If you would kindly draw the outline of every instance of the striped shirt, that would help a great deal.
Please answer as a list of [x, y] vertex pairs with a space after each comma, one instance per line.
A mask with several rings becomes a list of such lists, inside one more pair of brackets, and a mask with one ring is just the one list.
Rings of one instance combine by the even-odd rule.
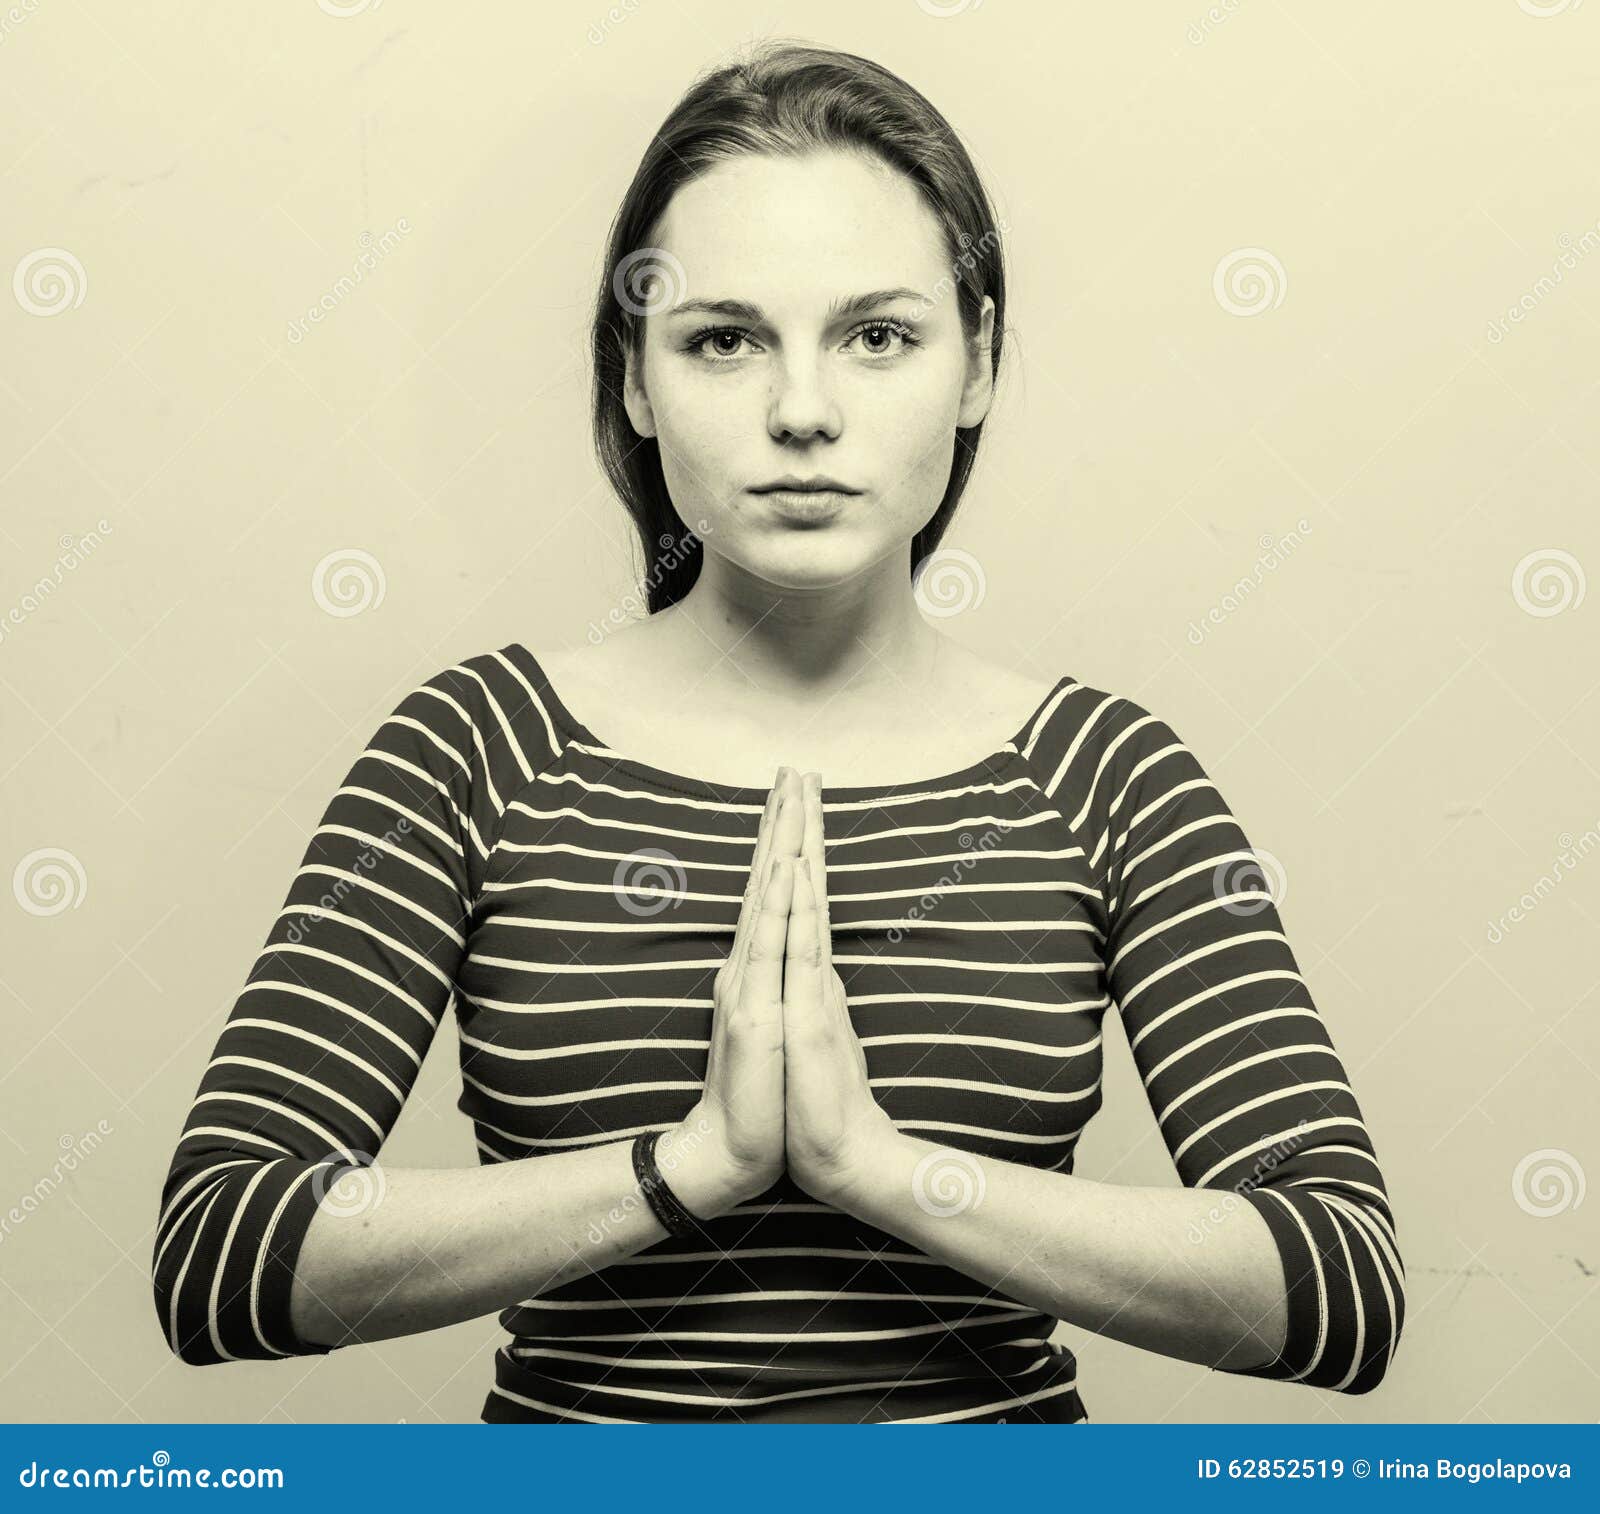
[[[662, 1130], [687, 1116], [704, 1085], [715, 972], [730, 950], [766, 793], [674, 774], [611, 749], [569, 712], [531, 652], [514, 644], [465, 659], [412, 690], [378, 729], [332, 798], [205, 1070], [164, 1185], [153, 1259], [154, 1298], [172, 1350], [191, 1365], [327, 1353], [291, 1329], [289, 1291], [301, 1241], [330, 1182], [375, 1161], [448, 1006], [457, 1011], [464, 1113], [484, 1163], [534, 1158]], [[961, 771], [899, 784], [823, 789], [832, 948], [876, 1098], [900, 1131], [944, 1148], [954, 1176], [972, 1155], [1070, 1174], [1079, 1134], [1101, 1103], [1103, 1015], [1114, 1006], [1179, 1180], [1219, 1191], [1214, 1220], [1247, 1203], [1264, 1219], [1283, 1264], [1289, 1323], [1281, 1357], [1241, 1374], [1364, 1394], [1384, 1376], [1403, 1322], [1403, 1270], [1388, 1196], [1362, 1116], [1242, 830], [1195, 757], [1169, 726], [1134, 703], [1064, 676], [1005, 746]], [[539, 1422], [764, 1421], [1084, 1421], [1073, 1353], [1048, 1340], [1059, 1321], [806, 1194], [786, 1174], [763, 1195], [705, 1223], [712, 1245], [674, 1237], [507, 1307], [482, 1420]]]

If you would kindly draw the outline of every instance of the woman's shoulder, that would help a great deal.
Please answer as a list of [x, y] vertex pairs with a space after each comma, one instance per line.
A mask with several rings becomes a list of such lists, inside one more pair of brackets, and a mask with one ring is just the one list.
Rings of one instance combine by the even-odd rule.
[[1174, 727], [1144, 703], [1117, 690], [1086, 682], [1062, 669], [1020, 744], [1023, 755], [1044, 771], [1052, 792], [1068, 786], [1085, 793], [1115, 780], [1119, 785], [1143, 765], [1186, 747]]
[[410, 732], [413, 740], [436, 745], [443, 744], [470, 769], [475, 754], [493, 776], [535, 773], [558, 755], [565, 740], [559, 721], [552, 717], [552, 701], [541, 663], [522, 643], [512, 642], [465, 653], [452, 663], [436, 665], [415, 679], [389, 718]]
[[648, 638], [617, 633], [598, 641], [564, 645], [542, 644], [528, 650], [553, 681], [564, 687], [575, 683], [585, 688], [596, 686], [603, 688], [630, 673], [643, 676], [648, 672], [650, 647]]

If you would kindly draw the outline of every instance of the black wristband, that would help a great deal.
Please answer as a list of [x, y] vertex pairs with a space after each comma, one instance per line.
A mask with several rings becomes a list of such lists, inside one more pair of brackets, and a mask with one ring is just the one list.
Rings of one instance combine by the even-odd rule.
[[680, 1237], [705, 1238], [698, 1219], [686, 1210], [667, 1184], [656, 1160], [655, 1149], [662, 1131], [642, 1131], [635, 1139], [632, 1148], [632, 1165], [641, 1191], [654, 1214], [671, 1235]]

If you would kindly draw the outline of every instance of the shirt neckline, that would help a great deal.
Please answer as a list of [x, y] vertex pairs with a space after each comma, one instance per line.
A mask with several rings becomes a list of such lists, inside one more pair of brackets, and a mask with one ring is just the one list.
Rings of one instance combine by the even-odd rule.
[[[727, 784], [667, 770], [614, 749], [589, 728], [568, 707], [535, 655], [524, 644], [513, 642], [502, 651], [523, 663], [550, 717], [569, 739], [597, 752], [612, 768], [660, 788], [730, 804], [764, 806], [770, 788]], [[1062, 690], [1074, 681], [1070, 675], [1062, 676], [1003, 745], [972, 763], [952, 771], [897, 783], [835, 787], [823, 786], [822, 797], [838, 802], [906, 796], [994, 777], [1017, 760], [1038, 718]]]

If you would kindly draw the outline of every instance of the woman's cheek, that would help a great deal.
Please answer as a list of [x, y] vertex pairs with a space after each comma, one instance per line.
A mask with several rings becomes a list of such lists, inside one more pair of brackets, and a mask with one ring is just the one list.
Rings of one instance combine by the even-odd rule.
[[927, 508], [930, 514], [942, 497], [953, 459], [959, 396], [954, 375], [929, 369], [915, 376], [917, 380], [884, 387], [863, 397], [854, 414], [855, 424], [871, 437], [867, 448], [886, 489], [898, 486], [911, 507], [931, 493]]
[[703, 417], [673, 410], [674, 424], [662, 426], [658, 436], [663, 474], [675, 505], [685, 521], [703, 515], [709, 520], [728, 511], [742, 484], [730, 476], [730, 459], [750, 450], [748, 444], [741, 448], [735, 444], [735, 433], [722, 418]]
[[893, 455], [884, 460], [883, 474], [886, 490], [893, 490], [886, 500], [887, 510], [901, 523], [903, 534], [912, 535], [922, 527], [937, 509], [949, 478], [954, 456], [954, 431], [950, 426], [931, 426], [923, 428], [903, 428], [893, 439]]

